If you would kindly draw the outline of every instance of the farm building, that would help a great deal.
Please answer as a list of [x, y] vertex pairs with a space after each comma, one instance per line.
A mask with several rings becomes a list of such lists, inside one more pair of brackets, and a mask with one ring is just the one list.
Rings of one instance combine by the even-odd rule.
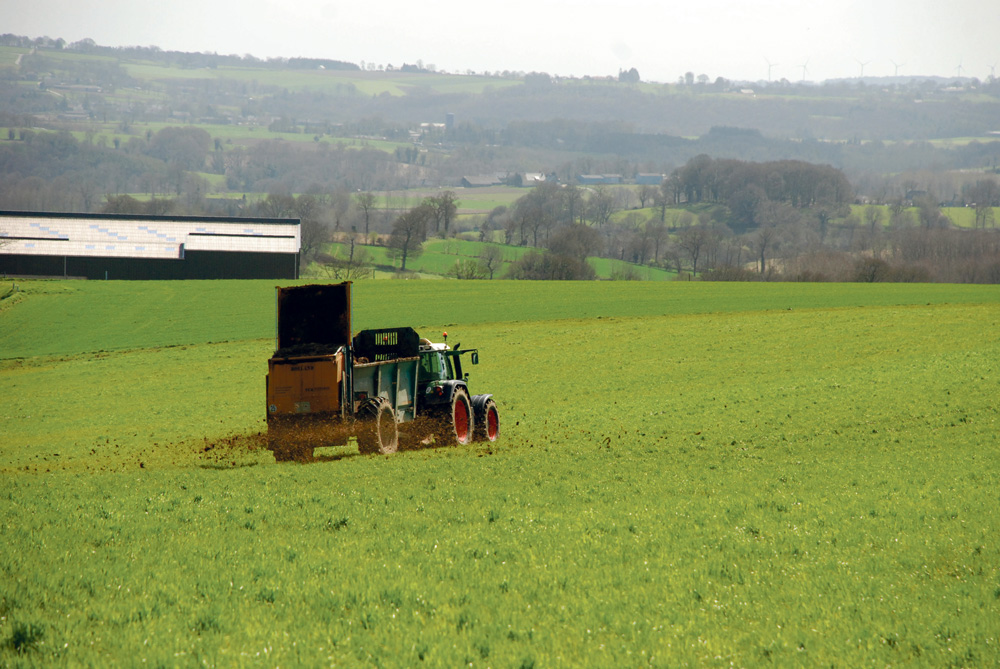
[[300, 221], [295, 219], [232, 218], [16, 212], [0, 212], [0, 273], [15, 275], [83, 277], [91, 279], [298, 279], [300, 241]]
[[648, 185], [659, 186], [667, 176], [663, 174], [651, 173], [638, 173], [635, 178], [635, 183], [638, 185]]
[[500, 185], [503, 183], [502, 179], [496, 175], [480, 175], [478, 176], [463, 176], [460, 182], [460, 185], [465, 188], [487, 187], [491, 186]]

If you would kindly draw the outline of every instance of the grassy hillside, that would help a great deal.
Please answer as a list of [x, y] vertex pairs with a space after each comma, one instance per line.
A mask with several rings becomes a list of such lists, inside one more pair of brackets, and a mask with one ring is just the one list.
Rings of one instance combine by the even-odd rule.
[[[424, 243], [422, 253], [415, 258], [408, 258], [406, 270], [428, 275], [449, 276], [458, 261], [476, 261], [485, 243], [454, 239], [445, 240], [433, 239]], [[591, 258], [587, 260], [595, 270], [598, 279], [610, 279], [621, 273], [626, 272], [641, 280], [658, 281], [676, 278], [676, 272], [607, 258]], [[542, 251], [527, 247], [500, 245], [503, 265], [494, 273], [494, 279], [503, 277], [511, 264], [529, 251]], [[389, 257], [385, 247], [377, 246], [360, 247], [368, 256], [370, 263], [387, 267], [400, 267], [400, 261]], [[327, 251], [341, 258], [346, 258], [350, 252], [345, 244], [335, 243], [327, 245]], [[308, 272], [320, 277], [324, 276], [322, 268], [313, 266]]]
[[494, 392], [500, 404], [503, 436], [494, 444], [365, 457], [340, 447], [311, 462], [279, 465], [246, 436], [263, 427], [263, 376], [272, 346], [273, 286], [268, 282], [27, 282], [0, 301], [0, 472], [0, 528], [7, 550], [0, 552], [0, 663], [5, 665], [348, 664], [473, 666], [756, 664], [996, 664], [1000, 657], [994, 622], [1000, 617], [999, 461], [996, 451], [1000, 298], [991, 287], [936, 285], [427, 282], [372, 281], [355, 284], [355, 327], [410, 324], [480, 350], [483, 363], [471, 369], [473, 392]]

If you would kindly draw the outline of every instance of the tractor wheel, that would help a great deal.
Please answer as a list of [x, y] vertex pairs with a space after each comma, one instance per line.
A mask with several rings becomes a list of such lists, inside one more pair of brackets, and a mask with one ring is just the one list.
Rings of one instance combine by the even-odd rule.
[[398, 448], [398, 428], [394, 411], [388, 401], [380, 398], [366, 400], [358, 410], [358, 425], [357, 438], [360, 454], [387, 454], [396, 452]]
[[477, 440], [496, 441], [499, 435], [499, 415], [497, 406], [494, 400], [488, 399], [483, 408], [480, 420], [477, 419], [475, 436]]
[[452, 399], [450, 417], [450, 437], [456, 444], [463, 445], [471, 443], [474, 433], [474, 419], [470, 400], [466, 391], [460, 388], [456, 388]]

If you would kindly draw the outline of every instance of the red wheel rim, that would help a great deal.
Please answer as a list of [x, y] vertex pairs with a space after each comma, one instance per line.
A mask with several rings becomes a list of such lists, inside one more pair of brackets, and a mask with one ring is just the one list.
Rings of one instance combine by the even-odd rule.
[[490, 407], [487, 413], [487, 438], [492, 441], [496, 439], [498, 435], [499, 423], [498, 412], [494, 407]]
[[457, 439], [464, 444], [468, 440], [469, 422], [468, 407], [464, 401], [459, 400], [455, 402], [454, 415], [454, 425]]

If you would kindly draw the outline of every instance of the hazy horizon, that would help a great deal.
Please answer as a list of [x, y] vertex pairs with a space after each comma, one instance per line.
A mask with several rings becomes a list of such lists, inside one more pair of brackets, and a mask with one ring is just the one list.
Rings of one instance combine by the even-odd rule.
[[313, 57], [384, 66], [418, 62], [449, 72], [535, 71], [564, 76], [613, 76], [634, 66], [644, 81], [674, 82], [686, 73], [738, 80], [820, 81], [839, 78], [898, 76], [990, 77], [1000, 62], [1000, 13], [981, 0], [957, 0], [949, 4], [893, 0], [855, 1], [809, 6], [789, 0], [767, 0], [750, 4], [729, 0], [704, 0], [696, 6], [669, 7], [652, 0], [624, 0], [613, 5], [586, 0], [531, 3], [517, 0], [492, 6], [473, 6], [449, 0], [417, 4], [386, 0], [362, 4], [307, 0], [289, 6], [275, 0], [219, 1], [178, 0], [168, 4], [143, 0], [77, 1], [36, 0], [29, 5], [4, 4], [0, 9], [3, 32], [34, 37], [62, 38], [71, 43], [88, 37], [105, 46], [155, 46], [167, 50], [276, 57]]

